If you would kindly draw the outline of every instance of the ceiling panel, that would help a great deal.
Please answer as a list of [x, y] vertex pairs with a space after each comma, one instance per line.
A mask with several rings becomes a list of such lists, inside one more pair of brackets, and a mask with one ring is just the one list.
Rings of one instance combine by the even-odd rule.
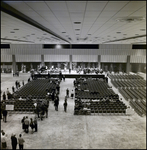
[[67, 5], [69, 13], [70, 12], [79, 12], [77, 11], [81, 12], [85, 11], [86, 3], [87, 2], [78, 2], [78, 3], [70, 1], [71, 2], [67, 1]]
[[45, 2], [52, 11], [67, 11], [67, 7], [65, 2], [51, 2], [47, 1]]
[[39, 1], [38, 3], [38, 1], [34, 3], [35, 2], [27, 1], [28, 2], [24, 2], [34, 10], [37, 11], [44, 10], [42, 11], [49, 10], [49, 8], [47, 4], [43, 2]]
[[[112, 40], [140, 35], [146, 34], [146, 1], [6, 1], [6, 3], [32, 19], [50, 30], [56, 34], [57, 34], [63, 38], [68, 40], [68, 36], [72, 39], [72, 44], [81, 43], [79, 42], [86, 43], [100, 42], [113, 39]], [[13, 17], [2, 12], [1, 13], [1, 36], [4, 37], [16, 39], [32, 41], [36, 43], [47, 42], [52, 42], [56, 43], [58, 41], [54, 39], [48, 40], [50, 39], [44, 39], [53, 36], [31, 25]], [[145, 17], [144, 21], [133, 21], [130, 23], [126, 21], [122, 22], [116, 20], [119, 18], [125, 18], [127, 17]], [[132, 40], [127, 40], [123, 41], [119, 41], [115, 43], [132, 43]], [[82, 38], [88, 37], [88, 39], [84, 41], [80, 40], [77, 40], [77, 37]], [[139, 38], [138, 40], [142, 39], [145, 43], [146, 39], [147, 38]], [[80, 24], [76, 24], [73, 22], [81, 22]], [[59, 43], [65, 43], [62, 39]], [[121, 34], [117, 34], [118, 31], [121, 31]], [[99, 40], [96, 40], [95, 37], [99, 37]], [[15, 28], [19, 28], [19, 30], [14, 30]], [[145, 31], [141, 31], [140, 29], [145, 29]], [[11, 31], [15, 31], [15, 33], [10, 33]], [[76, 29], [81, 29], [78, 31], [74, 30]], [[67, 33], [61, 33], [65, 31]], [[30, 35], [34, 33], [36, 35]], [[14, 41], [8, 41], [14, 43]], [[45, 33], [48, 35], [43, 35]]]
[[107, 3], [108, 2], [93, 2], [89, 1], [87, 4], [86, 11], [102, 11], [102, 10], [105, 6]]

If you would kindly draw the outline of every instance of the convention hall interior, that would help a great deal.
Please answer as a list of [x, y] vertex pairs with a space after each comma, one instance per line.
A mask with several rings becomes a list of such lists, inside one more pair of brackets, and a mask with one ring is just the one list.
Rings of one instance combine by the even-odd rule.
[[[89, 1], [8, 1], [2, 0], [1, 3], [1, 149], [12, 149], [16, 146], [18, 150], [21, 145], [25, 149], [146, 149], [146, 1]], [[14, 138], [16, 137], [17, 142], [15, 146]], [[22, 137], [20, 141], [20, 133]], [[25, 142], [21, 142], [23, 138]]]

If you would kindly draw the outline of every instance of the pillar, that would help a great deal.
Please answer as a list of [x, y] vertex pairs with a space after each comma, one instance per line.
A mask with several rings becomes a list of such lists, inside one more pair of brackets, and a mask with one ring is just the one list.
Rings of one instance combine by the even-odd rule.
[[98, 69], [101, 69], [101, 55], [98, 55]]
[[69, 55], [69, 67], [72, 71], [73, 68], [72, 67], [72, 55]]
[[126, 69], [126, 73], [129, 73], [130, 71], [130, 55], [128, 55], [127, 58]]
[[[72, 66], [72, 55], [69, 55], [69, 69], [73, 70], [71, 69], [73, 69]], [[72, 49], [72, 45], [70, 43], [70, 49]]]
[[142, 68], [141, 70], [141, 64], [138, 64], [138, 72], [141, 72]]
[[13, 73], [16, 73], [17, 69], [16, 68], [16, 60], [15, 55], [12, 55], [12, 65]]
[[46, 65], [44, 63], [44, 55], [41, 55], [41, 66], [42, 66]]

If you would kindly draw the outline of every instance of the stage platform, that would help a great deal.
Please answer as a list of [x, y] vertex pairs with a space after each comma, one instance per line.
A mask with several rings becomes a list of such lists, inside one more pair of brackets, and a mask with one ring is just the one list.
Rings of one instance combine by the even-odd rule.
[[[105, 75], [103, 74], [62, 74], [66, 77], [64, 78], [80, 78], [78, 77], [87, 78], [91, 78], [89, 77], [94, 78], [105, 78]], [[48, 74], [36, 74], [35, 73], [34, 78], [48, 78]], [[50, 77], [53, 78], [58, 78], [59, 76], [59, 74], [50, 74]]]

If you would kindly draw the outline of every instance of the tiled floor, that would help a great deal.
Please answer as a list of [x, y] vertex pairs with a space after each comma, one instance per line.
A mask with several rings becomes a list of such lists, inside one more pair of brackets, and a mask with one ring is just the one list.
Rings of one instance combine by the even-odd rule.
[[[70, 91], [74, 89], [73, 84], [73, 79], [66, 79], [64, 83], [62, 80], [61, 85], [59, 99], [60, 97], [59, 108], [59, 112], [55, 111], [52, 101], [50, 103], [48, 115], [48, 118], [45, 117], [43, 121], [38, 120], [38, 132], [31, 134], [31, 129], [27, 135], [22, 129], [21, 120], [23, 116], [33, 117], [36, 115], [27, 113], [28, 114], [17, 113], [13, 113], [9, 112], [7, 119], [7, 123], [4, 123], [1, 119], [1, 128], [6, 132], [7, 136], [7, 145], [8, 145], [7, 149], [11, 149], [11, 142], [10, 137], [12, 133], [16, 133], [16, 138], [21, 132], [25, 140], [24, 149], [146, 149], [146, 117], [140, 117], [135, 113], [131, 116], [106, 116], [100, 115], [86, 116], [82, 115], [78, 116], [73, 115], [74, 111], [74, 100], [70, 98], [68, 100], [68, 105], [66, 114], [63, 110], [63, 103], [67, 87]], [[23, 79], [27, 84], [27, 80], [31, 75], [27, 73], [20, 73], [20, 77], [13, 77], [12, 74], [7, 74], [1, 73], [1, 90], [5, 92], [8, 87], [11, 93], [12, 90], [12, 86], [15, 85], [15, 81], [17, 80], [21, 82]], [[114, 87], [113, 86], [113, 91], [118, 92]], [[128, 102], [123, 99], [127, 106]], [[124, 97], [119, 94], [122, 98]], [[108, 83], [111, 85], [111, 82]]]

